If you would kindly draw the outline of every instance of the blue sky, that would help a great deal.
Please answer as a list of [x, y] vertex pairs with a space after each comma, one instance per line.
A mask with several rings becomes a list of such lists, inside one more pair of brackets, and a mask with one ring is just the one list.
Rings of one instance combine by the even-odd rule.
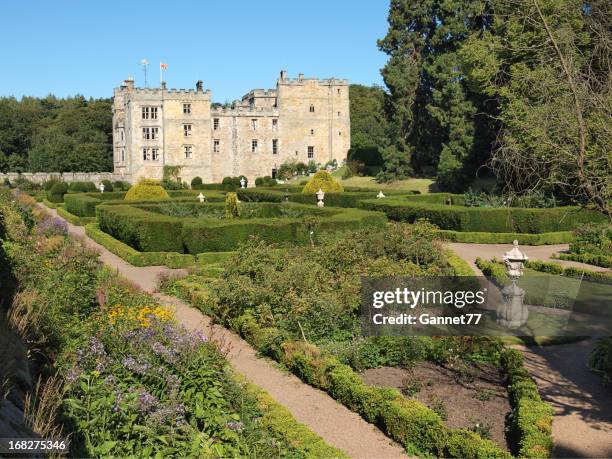
[[284, 68], [292, 78], [301, 72], [307, 76], [348, 78], [351, 82], [365, 84], [383, 84], [379, 71], [387, 57], [376, 48], [376, 40], [386, 33], [387, 0], [274, 0], [158, 1], [60, 0], [4, 1], [0, 10], [0, 96], [44, 96], [50, 93], [60, 96], [79, 94], [96, 97], [111, 97], [113, 88], [129, 75], [133, 75], [138, 86], [143, 85], [143, 73], [138, 64], [143, 57], [150, 61], [148, 76], [149, 86], [159, 85], [159, 61], [169, 63], [166, 79], [170, 88], [193, 88], [197, 79], [203, 79], [205, 88], [212, 89], [214, 101], [222, 102], [238, 98], [250, 89], [274, 87], [278, 72]]

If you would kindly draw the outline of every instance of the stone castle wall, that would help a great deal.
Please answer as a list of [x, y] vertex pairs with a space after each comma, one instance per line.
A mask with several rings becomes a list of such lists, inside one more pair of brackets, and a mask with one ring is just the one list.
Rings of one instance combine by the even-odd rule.
[[66, 182], [83, 181], [90, 181], [98, 185], [102, 180], [119, 181], [131, 181], [131, 177], [119, 173], [103, 172], [94, 172], [90, 173], [76, 172], [52, 173], [31, 173], [25, 172], [20, 174], [15, 172], [9, 172], [7, 173], [0, 173], [0, 182], [4, 182], [5, 178], [12, 182], [21, 176], [21, 177], [35, 183], [42, 183], [51, 179], [58, 179]]

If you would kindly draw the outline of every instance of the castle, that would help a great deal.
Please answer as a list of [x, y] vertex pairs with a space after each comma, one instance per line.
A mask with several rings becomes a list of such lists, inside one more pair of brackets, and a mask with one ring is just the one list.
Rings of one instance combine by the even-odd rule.
[[254, 89], [228, 107], [212, 103], [210, 90], [204, 90], [201, 80], [197, 82], [195, 90], [167, 90], [163, 82], [160, 88], [136, 88], [132, 79], [125, 80], [124, 84], [114, 90], [113, 125], [114, 173], [134, 181], [142, 177], [162, 179], [164, 166], [180, 166], [179, 178], [188, 184], [193, 177], [201, 177], [204, 183], [219, 183], [225, 176], [245, 175], [251, 184], [256, 177], [275, 176], [280, 165], [286, 161], [313, 162], [322, 165], [334, 159], [340, 163], [346, 159], [350, 144], [349, 89], [347, 80], [306, 78], [301, 74], [295, 79], [288, 78], [285, 70], [281, 71], [275, 89]]

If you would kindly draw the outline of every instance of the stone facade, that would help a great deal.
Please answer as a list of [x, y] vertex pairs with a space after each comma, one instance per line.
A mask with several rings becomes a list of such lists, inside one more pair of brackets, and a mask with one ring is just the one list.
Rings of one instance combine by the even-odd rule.
[[164, 166], [180, 166], [180, 179], [189, 183], [192, 178], [198, 176], [206, 183], [217, 183], [227, 176], [245, 175], [251, 183], [256, 177], [273, 176], [283, 162], [294, 160], [306, 163], [312, 160], [321, 165], [334, 159], [340, 163], [346, 158], [350, 144], [349, 90], [347, 80], [304, 78], [301, 74], [295, 79], [288, 79], [282, 70], [275, 89], [254, 89], [228, 107], [213, 107], [210, 90], [204, 91], [199, 81], [195, 90], [167, 90], [163, 84], [161, 88], [135, 88], [133, 80], [126, 80], [122, 86], [114, 90], [113, 126], [114, 173], [134, 182], [142, 177], [162, 179]]

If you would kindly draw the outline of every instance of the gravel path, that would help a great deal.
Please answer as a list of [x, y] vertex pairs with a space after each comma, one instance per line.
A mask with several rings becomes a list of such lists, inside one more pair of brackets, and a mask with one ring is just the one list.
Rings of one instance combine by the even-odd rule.
[[553, 425], [554, 450], [552, 456], [561, 458], [578, 457], [612, 458], [612, 392], [603, 386], [601, 378], [590, 371], [586, 364], [589, 354], [595, 343], [595, 339], [574, 343], [550, 346], [532, 347], [518, 347], [523, 351], [526, 366], [536, 381], [543, 399], [551, 403], [555, 410]]
[[[589, 354], [596, 340], [589, 340], [575, 343], [545, 346], [516, 346], [524, 354], [526, 366], [536, 381], [542, 397], [554, 407], [553, 431], [554, 445], [553, 457], [588, 457], [607, 458], [612, 457], [612, 393], [603, 387], [601, 378], [590, 371], [586, 365]], [[509, 244], [479, 244], [451, 243], [447, 245], [469, 263], [479, 276], [483, 273], [473, 264], [476, 257], [489, 259], [495, 256], [500, 260], [504, 253], [513, 247]], [[581, 267], [599, 271], [611, 271], [604, 268], [568, 261], [550, 259], [551, 254], [567, 249], [568, 245], [550, 245], [548, 246], [520, 246], [521, 250], [532, 260], [552, 261], [565, 266]]]
[[[214, 325], [209, 317], [175, 297], [155, 293], [159, 273], [181, 271], [160, 266], [138, 267], [133, 266], [87, 237], [84, 228], [67, 223], [70, 235], [83, 238], [87, 244], [100, 252], [100, 259], [107, 265], [116, 269], [120, 275], [130, 280], [147, 292], [154, 293], [161, 303], [175, 307], [177, 320], [187, 328], [193, 330], [212, 331], [216, 339], [220, 339], [229, 350], [227, 358], [236, 371], [266, 391], [278, 402], [286, 407], [297, 420], [319, 435], [327, 442], [355, 458], [395, 458], [406, 457], [404, 449], [387, 437], [373, 425], [368, 423], [358, 415], [333, 399], [329, 395], [302, 382], [295, 376], [279, 369], [275, 362], [257, 357], [256, 352], [250, 345], [235, 334], [220, 326]], [[60, 218], [55, 210], [39, 205], [54, 216]]]

